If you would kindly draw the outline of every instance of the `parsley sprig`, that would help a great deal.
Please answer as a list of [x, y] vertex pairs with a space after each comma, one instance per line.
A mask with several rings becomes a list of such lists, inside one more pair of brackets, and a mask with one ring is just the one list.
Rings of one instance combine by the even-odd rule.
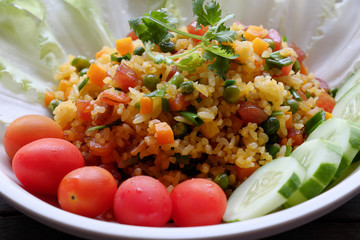
[[[137, 18], [133, 18], [129, 20], [130, 27], [144, 44], [146, 53], [158, 64], [163, 63], [170, 65], [175, 65], [181, 70], [190, 72], [194, 72], [207, 61], [213, 62], [207, 66], [210, 70], [214, 70], [221, 78], [225, 79], [225, 74], [229, 69], [230, 61], [238, 57], [230, 45], [224, 45], [222, 44], [232, 42], [237, 38], [237, 34], [224, 24], [224, 23], [235, 16], [232, 14], [221, 18], [221, 12], [220, 5], [213, 0], [205, 3], [205, 0], [192, 0], [193, 12], [196, 17], [197, 25], [197, 29], [201, 28], [201, 25], [208, 28], [207, 32], [202, 36], [196, 35], [176, 29], [177, 19], [172, 16], [165, 8], [160, 9], [156, 11], [150, 11], [149, 13]], [[173, 36], [172, 32], [188, 37], [200, 40], [202, 41], [192, 49], [179, 54], [168, 56], [159, 53], [157, 54], [152, 51], [153, 47], [157, 44], [169, 41]], [[201, 49], [204, 51], [199, 51]]]

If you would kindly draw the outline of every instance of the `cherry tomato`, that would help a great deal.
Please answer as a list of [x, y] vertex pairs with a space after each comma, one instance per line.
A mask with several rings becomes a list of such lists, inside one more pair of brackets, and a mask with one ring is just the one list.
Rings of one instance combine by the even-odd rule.
[[113, 206], [116, 219], [119, 223], [142, 226], [160, 227], [165, 225], [170, 219], [172, 207], [169, 193], [168, 192], [164, 185], [154, 178], [147, 176], [137, 176], [128, 179], [121, 184], [116, 193]]
[[127, 35], [127, 37], [131, 37], [132, 40], [137, 40], [138, 38], [133, 30], [131, 30]]
[[268, 35], [264, 38], [269, 38], [273, 40], [275, 45], [273, 52], [274, 50], [274, 52], [280, 50], [281, 48], [282, 38], [280, 34], [274, 29], [269, 29], [268, 31]]
[[245, 101], [240, 103], [240, 106], [238, 110], [239, 115], [246, 125], [250, 122], [259, 124], [265, 121], [268, 117], [268, 116], [265, 111], [258, 106], [255, 102]]
[[13, 121], [8, 127], [5, 133], [4, 138], [4, 144], [5, 150], [8, 156], [12, 159], [17, 151], [23, 146], [35, 140], [43, 138], [63, 138], [63, 132], [60, 126], [56, 122], [49, 118], [41, 115], [25, 115]]
[[171, 193], [170, 197], [171, 197], [173, 207], [172, 218], [178, 227], [200, 226], [218, 224], [221, 220], [226, 209], [226, 202], [227, 204], [226, 196], [222, 189], [217, 184], [210, 180], [198, 178], [194, 178], [183, 182], [176, 186]]
[[336, 102], [328, 93], [324, 92], [323, 91], [316, 102], [316, 106], [323, 108], [326, 111], [330, 113], [332, 112], [336, 104]]
[[80, 151], [72, 144], [66, 140], [54, 138], [43, 138], [30, 143], [21, 148], [14, 156], [12, 164], [13, 170], [16, 176], [26, 189], [32, 192], [47, 195], [55, 195], [56, 197], [58, 187], [63, 177], [68, 173], [73, 170], [84, 166], [84, 160]]
[[79, 168], [72, 171], [65, 176], [60, 183], [58, 190], [58, 201], [62, 209], [77, 214], [88, 217], [95, 217], [103, 213], [112, 206], [114, 197], [117, 190], [117, 183], [113, 176], [110, 172], [103, 168], [95, 166], [88, 166]]
[[[205, 26], [201, 25], [201, 28], [197, 30], [196, 29], [197, 22], [195, 19], [193, 22], [187, 25], [187, 29], [188, 33], [196, 35], [203, 36], [208, 30], [208, 26], [204, 27]], [[193, 39], [194, 41], [198, 42], [201, 41], [197, 39]]]
[[113, 78], [114, 81], [117, 86], [117, 87], [121, 88], [124, 92], [128, 92], [130, 90], [127, 88], [132, 87], [132, 88], [138, 85], [139, 81], [138, 77], [134, 71], [124, 63], [121, 63], [117, 69], [116, 68], [116, 72]]

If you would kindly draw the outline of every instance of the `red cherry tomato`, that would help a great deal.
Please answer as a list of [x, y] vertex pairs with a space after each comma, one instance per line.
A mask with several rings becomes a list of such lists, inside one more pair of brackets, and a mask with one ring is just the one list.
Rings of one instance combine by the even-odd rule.
[[[188, 33], [195, 34], [193, 35], [203, 36], [208, 30], [208, 26], [204, 27], [205, 26], [201, 25], [201, 28], [197, 30], [196, 29], [197, 22], [195, 19], [193, 22], [188, 25], [187, 24], [187, 29]], [[201, 41], [197, 39], [193, 39], [194, 41], [198, 42]]]
[[173, 207], [172, 218], [178, 227], [198, 226], [211, 225], [220, 223], [221, 220], [226, 209], [226, 202], [227, 204], [226, 196], [222, 189], [215, 183], [210, 180], [198, 178], [194, 178], [183, 182], [176, 186], [171, 193], [170, 197], [171, 197]]
[[90, 105], [91, 100], [83, 100], [79, 99], [75, 101], [75, 105], [77, 109], [76, 116], [77, 119], [80, 119], [84, 121], [89, 122], [91, 121], [91, 111], [93, 110], [93, 106]]
[[62, 209], [77, 214], [88, 217], [95, 217], [103, 213], [112, 206], [114, 197], [117, 190], [117, 184], [113, 176], [110, 172], [103, 168], [95, 166], [88, 166], [73, 170], [64, 177], [61, 182], [58, 189], [58, 201]]
[[239, 106], [238, 112], [241, 118], [244, 122], [244, 124], [248, 124], [250, 122], [259, 124], [265, 121], [268, 117], [268, 116], [265, 111], [258, 106], [255, 102], [245, 101], [240, 103], [240, 108]]
[[47, 195], [54, 195], [56, 196], [59, 184], [63, 177], [68, 173], [73, 170], [84, 166], [84, 160], [80, 151], [72, 144], [66, 140], [53, 138], [43, 138], [30, 143], [21, 148], [14, 156], [12, 164], [13, 170], [16, 176], [26, 189], [32, 192]]
[[5, 150], [8, 156], [12, 159], [17, 151], [22, 147], [27, 144], [33, 141], [43, 138], [63, 138], [63, 132], [60, 126], [56, 122], [49, 118], [41, 115], [25, 115], [13, 121], [8, 127], [5, 133], [4, 138], [4, 144]]
[[336, 102], [328, 93], [324, 92], [323, 91], [316, 102], [316, 106], [323, 108], [325, 111], [331, 113], [333, 110], [336, 104]]
[[304, 51], [299, 47], [293, 43], [292, 42], [289, 46], [289, 47], [294, 49], [295, 53], [296, 52], [298, 57], [297, 58], [297, 59], [301, 64], [303, 61], [306, 57], [306, 55]]
[[269, 31], [268, 29], [268, 35], [264, 38], [269, 38], [273, 40], [275, 45], [273, 52], [274, 50], [274, 52], [280, 50], [281, 48], [282, 38], [280, 34], [274, 29], [270, 29]]
[[114, 203], [113, 206], [116, 219], [119, 223], [142, 226], [147, 226], [160, 227], [165, 225], [170, 219], [172, 207], [169, 193], [168, 192], [164, 185], [154, 178], [147, 176], [135, 176], [123, 182], [118, 189], [114, 199]]
[[124, 63], [121, 63], [117, 69], [116, 68], [116, 72], [113, 78], [114, 81], [117, 86], [117, 87], [121, 88], [124, 92], [128, 92], [130, 90], [127, 88], [131, 87], [133, 88], [139, 84], [139, 80], [138, 77], [134, 71]]
[[134, 30], [131, 30], [127, 35], [127, 37], [131, 37], [132, 40], [137, 40], [138, 38], [135, 33]]

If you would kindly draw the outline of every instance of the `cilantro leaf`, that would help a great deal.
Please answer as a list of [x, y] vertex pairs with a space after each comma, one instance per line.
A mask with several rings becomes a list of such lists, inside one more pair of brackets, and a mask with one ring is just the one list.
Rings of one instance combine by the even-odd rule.
[[212, 71], [215, 70], [216, 74], [218, 75], [224, 80], [226, 79], [225, 75], [228, 70], [229, 70], [230, 66], [230, 59], [219, 56], [210, 51], [206, 50], [203, 55], [203, 57], [207, 60], [211, 62], [212, 61], [215, 59], [215, 60], [212, 64], [208, 65], [208, 69]]
[[206, 26], [210, 25], [211, 26], [215, 25], [215, 23], [219, 22], [221, 18], [221, 11], [220, 6], [217, 2], [213, 1], [206, 3], [204, 7], [204, 0], [193, 0], [192, 4], [193, 6], [193, 14], [198, 17], [197, 18], [197, 29], [201, 29], [201, 25]]
[[192, 73], [196, 71], [196, 69], [200, 67], [204, 64], [205, 60], [197, 53], [193, 53], [193, 54], [186, 57], [180, 60], [180, 62], [176, 63], [176, 66], [180, 69], [184, 71], [189, 71], [187, 72]]
[[150, 11], [149, 14], [144, 14], [144, 16], [137, 18], [133, 18], [129, 20], [130, 28], [134, 30], [135, 34], [138, 36], [141, 41], [146, 42], [150, 41], [150, 42], [158, 44], [163, 41], [168, 41], [173, 35], [171, 34], [166, 26], [174, 27], [177, 21], [172, 15], [167, 13], [167, 9], [163, 8], [156, 11]]
[[217, 45], [213, 45], [213, 46], [205, 48], [207, 51], [212, 53], [218, 56], [229, 59], [235, 59], [240, 55], [235, 54], [233, 48], [232, 50], [231, 46], [227, 47], [227, 48], [222, 45], [223, 46]]

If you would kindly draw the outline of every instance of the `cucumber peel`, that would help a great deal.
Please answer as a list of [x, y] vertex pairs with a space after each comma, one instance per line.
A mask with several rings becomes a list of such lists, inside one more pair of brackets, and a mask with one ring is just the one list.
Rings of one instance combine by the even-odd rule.
[[231, 222], [244, 220], [262, 216], [274, 210], [286, 202], [291, 196], [301, 185], [305, 177], [305, 169], [295, 158], [288, 156], [290, 157], [281, 157], [274, 160], [261, 167], [257, 170], [232, 193], [227, 203], [227, 209], [222, 219], [226, 222]]
[[[346, 119], [351, 121], [360, 125], [360, 83], [358, 83], [350, 89], [346, 94], [341, 97], [335, 106], [332, 112], [332, 114], [334, 117]], [[360, 79], [360, 74], [359, 76], [359, 81]]]
[[314, 197], [321, 193], [332, 180], [340, 164], [343, 153], [341, 146], [332, 142], [320, 138], [308, 141], [307, 141], [294, 150], [291, 156], [298, 160], [306, 169], [306, 176], [302, 185], [288, 200], [284, 205], [284, 207], [290, 207], [298, 204]]
[[347, 120], [338, 118], [332, 118], [324, 122], [313, 131], [309, 136], [307, 140], [308, 141], [318, 138], [322, 138], [337, 144], [341, 146], [343, 151], [343, 155], [340, 164], [336, 173], [335, 174], [334, 179], [340, 177], [349, 166], [360, 149], [360, 127], [353, 123]]
[[335, 99], [338, 102], [343, 96], [347, 94], [348, 91], [352, 88], [358, 83], [360, 83], [360, 69], [359, 69], [346, 80], [339, 89], [336, 94]]

